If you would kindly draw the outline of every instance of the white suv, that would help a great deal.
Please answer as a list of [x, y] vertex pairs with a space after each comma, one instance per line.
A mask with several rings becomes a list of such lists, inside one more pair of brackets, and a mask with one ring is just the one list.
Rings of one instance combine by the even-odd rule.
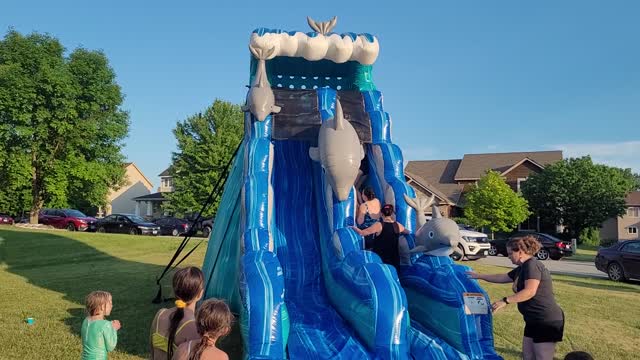
[[454, 251], [451, 255], [452, 258], [457, 261], [465, 258], [468, 260], [476, 260], [487, 256], [491, 246], [489, 242], [488, 237], [486, 234], [470, 230], [463, 225], [459, 225], [461, 238], [459, 242], [458, 249]]

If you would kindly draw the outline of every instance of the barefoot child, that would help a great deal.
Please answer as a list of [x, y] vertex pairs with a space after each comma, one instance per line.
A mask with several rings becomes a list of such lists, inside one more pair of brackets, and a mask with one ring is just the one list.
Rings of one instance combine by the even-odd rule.
[[196, 324], [198, 332], [201, 336], [200, 340], [191, 340], [180, 345], [172, 360], [228, 360], [227, 354], [223, 351], [216, 347], [217, 340], [227, 335], [230, 331], [233, 318], [228, 306], [223, 300], [211, 299], [202, 303], [196, 315]]
[[116, 320], [111, 321], [105, 320], [105, 316], [109, 316], [112, 309], [112, 297], [110, 293], [105, 291], [93, 291], [86, 298], [86, 306], [87, 316], [84, 320], [82, 325], [81, 334], [83, 346], [81, 360], [100, 360], [107, 359], [107, 353], [113, 350], [117, 343], [117, 332], [121, 327], [120, 322]]

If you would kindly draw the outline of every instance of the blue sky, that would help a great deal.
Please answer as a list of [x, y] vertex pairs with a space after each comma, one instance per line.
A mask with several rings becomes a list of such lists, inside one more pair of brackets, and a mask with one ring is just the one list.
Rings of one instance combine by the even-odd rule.
[[337, 32], [368, 32], [378, 36], [381, 51], [374, 68], [374, 81], [384, 95], [385, 107], [393, 119], [393, 140], [403, 148], [405, 160], [459, 158], [466, 153], [561, 149], [567, 157], [589, 154], [598, 162], [640, 170], [640, 1], [537, 1], [528, 3], [509, 1], [388, 1], [379, 6], [371, 3], [340, 1], [232, 1], [141, 2], [113, 0], [108, 2], [4, 0], [0, 14], [0, 28], [4, 33], [10, 26], [23, 33], [35, 31], [49, 33], [59, 38], [69, 50], [81, 46], [105, 51], [127, 98], [123, 107], [130, 112], [131, 130], [124, 151], [129, 161], [134, 161], [158, 187], [158, 174], [168, 166], [176, 144], [171, 131], [176, 122], [202, 110], [216, 98], [242, 103], [248, 81], [249, 54], [247, 44], [252, 29], [263, 27], [308, 31], [306, 15], [322, 21], [338, 14]]

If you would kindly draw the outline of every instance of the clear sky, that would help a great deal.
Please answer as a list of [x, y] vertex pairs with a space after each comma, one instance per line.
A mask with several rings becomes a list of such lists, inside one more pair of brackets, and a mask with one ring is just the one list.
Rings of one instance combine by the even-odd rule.
[[640, 171], [640, 1], [543, 0], [531, 2], [476, 0], [444, 1], [380, 1], [382, 5], [353, 1], [120, 1], [58, 1], [3, 0], [0, 9], [0, 29], [4, 32], [11, 27], [23, 33], [38, 31], [57, 36], [69, 50], [81, 46], [105, 51], [127, 98], [123, 107], [130, 112], [131, 128], [124, 152], [158, 187], [158, 174], [168, 166], [176, 144], [171, 131], [176, 122], [202, 110], [216, 98], [242, 103], [247, 89], [249, 65], [248, 38], [257, 26], [309, 32], [306, 15], [324, 21], [337, 14], [336, 32], [368, 32], [378, 36], [381, 51], [374, 67], [374, 81], [384, 95], [385, 107], [393, 119], [393, 140], [403, 148], [405, 160], [459, 158], [466, 153], [563, 149], [566, 157], [590, 154], [597, 161]]

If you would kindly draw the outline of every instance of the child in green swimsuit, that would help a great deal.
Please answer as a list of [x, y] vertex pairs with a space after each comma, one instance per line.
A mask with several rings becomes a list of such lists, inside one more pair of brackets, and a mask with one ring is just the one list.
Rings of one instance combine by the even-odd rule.
[[112, 308], [112, 297], [110, 293], [105, 291], [93, 291], [86, 298], [86, 306], [87, 316], [84, 320], [82, 325], [81, 334], [83, 346], [81, 360], [100, 360], [107, 359], [107, 353], [115, 348], [117, 341], [117, 332], [121, 327], [120, 322], [116, 320], [111, 321], [105, 320], [105, 316], [110, 315]]

